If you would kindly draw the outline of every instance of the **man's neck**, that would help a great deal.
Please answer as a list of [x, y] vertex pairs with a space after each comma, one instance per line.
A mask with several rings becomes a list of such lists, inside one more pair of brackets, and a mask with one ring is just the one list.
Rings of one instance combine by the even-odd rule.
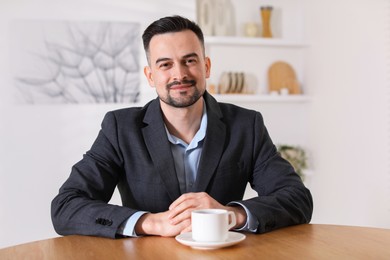
[[194, 104], [188, 107], [183, 108], [179, 108], [173, 107], [161, 101], [160, 100], [161, 107], [164, 117], [164, 121], [169, 132], [173, 135], [181, 139], [189, 144], [197, 132], [199, 130], [203, 111], [204, 102], [202, 97]]

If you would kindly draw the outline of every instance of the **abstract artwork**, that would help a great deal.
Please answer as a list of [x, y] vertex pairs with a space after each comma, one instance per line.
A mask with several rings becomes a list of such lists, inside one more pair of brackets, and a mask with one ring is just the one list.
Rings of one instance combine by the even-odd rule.
[[123, 22], [98, 22], [62, 21], [14, 21], [11, 25], [11, 57], [13, 64], [14, 83], [16, 87], [18, 101], [30, 104], [67, 104], [90, 103], [134, 103], [138, 101], [140, 90], [140, 66], [139, 62], [140, 32], [140, 27], [139, 23]]

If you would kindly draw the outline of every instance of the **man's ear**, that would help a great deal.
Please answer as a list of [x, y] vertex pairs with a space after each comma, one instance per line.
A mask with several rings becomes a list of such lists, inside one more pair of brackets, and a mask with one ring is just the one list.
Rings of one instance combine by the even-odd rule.
[[144, 74], [146, 77], [150, 86], [153, 87], [155, 87], [153, 78], [152, 74], [151, 69], [149, 66], [145, 66], [144, 69]]
[[208, 78], [210, 77], [211, 69], [211, 61], [209, 57], [205, 57], [205, 62], [206, 76], [205, 74], [206, 78]]

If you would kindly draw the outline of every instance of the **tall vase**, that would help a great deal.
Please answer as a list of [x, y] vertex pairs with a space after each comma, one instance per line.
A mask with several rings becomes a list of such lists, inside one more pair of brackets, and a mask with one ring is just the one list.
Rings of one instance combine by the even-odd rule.
[[272, 38], [272, 34], [270, 22], [271, 18], [271, 15], [273, 8], [272, 6], [264, 6], [260, 7], [262, 23], [262, 37], [268, 38]]

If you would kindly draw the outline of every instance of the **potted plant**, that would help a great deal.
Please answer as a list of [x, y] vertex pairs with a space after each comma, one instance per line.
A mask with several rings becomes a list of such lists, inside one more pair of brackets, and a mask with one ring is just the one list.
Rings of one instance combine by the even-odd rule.
[[307, 158], [305, 150], [301, 147], [297, 146], [283, 144], [277, 146], [278, 151], [284, 159], [290, 162], [299, 176], [300, 176], [303, 182], [304, 179], [304, 170], [307, 169]]

